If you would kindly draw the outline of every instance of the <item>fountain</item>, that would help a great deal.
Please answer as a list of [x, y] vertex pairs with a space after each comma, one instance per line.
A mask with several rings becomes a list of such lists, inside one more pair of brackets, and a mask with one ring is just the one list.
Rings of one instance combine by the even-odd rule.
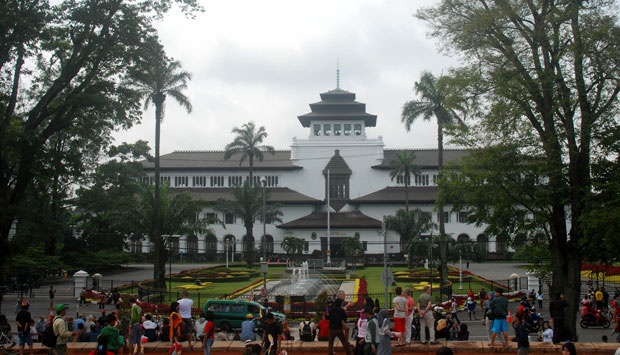
[[312, 277], [310, 277], [310, 272], [307, 261], [303, 261], [300, 267], [291, 267], [291, 275], [289, 279], [280, 282], [272, 288], [268, 290], [268, 293], [272, 295], [293, 296], [301, 296], [303, 295], [311, 297], [309, 301], [313, 299], [325, 290], [331, 295], [336, 293], [339, 286], [339, 282], [326, 279], [326, 277], [319, 272], [315, 270], [312, 271]]

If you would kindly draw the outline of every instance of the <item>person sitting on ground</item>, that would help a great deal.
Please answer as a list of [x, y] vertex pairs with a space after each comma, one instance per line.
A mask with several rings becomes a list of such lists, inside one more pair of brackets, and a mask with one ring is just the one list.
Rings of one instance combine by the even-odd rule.
[[166, 317], [163, 321], [163, 325], [160, 332], [159, 339], [160, 341], [169, 342], [170, 340], [170, 320]]
[[242, 322], [241, 327], [240, 341], [255, 341], [256, 337], [255, 332], [255, 325], [254, 316], [251, 312], [246, 315], [246, 320]]
[[106, 337], [99, 337], [97, 340], [97, 348], [89, 353], [89, 355], [114, 355], [114, 353], [110, 351], [108, 351], [108, 338]]
[[317, 327], [315, 323], [311, 321], [311, 316], [307, 314], [305, 321], [302, 321], [299, 325], [299, 339], [303, 341], [313, 341], [316, 337], [316, 333]]
[[553, 330], [550, 326], [549, 322], [545, 321], [543, 324], [543, 329], [540, 337], [544, 343], [552, 343], [553, 341]]
[[294, 338], [291, 334], [291, 330], [288, 324], [288, 322], [284, 321], [281, 324], [282, 327], [281, 340], [294, 340]]
[[159, 328], [158, 324], [157, 323], [152, 321], [152, 316], [151, 314], [147, 314], [146, 316], [145, 314], [145, 320], [142, 324], [142, 326], [144, 330], [144, 336], [146, 336], [149, 342], [153, 342], [157, 340], [158, 336], [157, 332]]
[[327, 315], [323, 312], [322, 317], [317, 326], [318, 330], [318, 340], [321, 341], [328, 341], [329, 339], [329, 320], [327, 319]]
[[120, 348], [122, 348], [124, 344], [124, 337], [120, 335], [119, 330], [117, 327], [117, 320], [115, 314], [109, 314], [107, 317], [107, 325], [103, 328], [101, 332], [100, 337], [108, 337], [108, 351], [113, 353], [118, 354]]
[[460, 326], [460, 328], [457, 335], [457, 340], [462, 341], [468, 341], [469, 339], [469, 334], [468, 327], [466, 323], [461, 323]]

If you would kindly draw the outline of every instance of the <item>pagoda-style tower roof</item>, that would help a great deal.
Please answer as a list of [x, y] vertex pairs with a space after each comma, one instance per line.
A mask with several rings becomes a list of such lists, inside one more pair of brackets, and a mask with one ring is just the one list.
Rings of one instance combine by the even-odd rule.
[[297, 117], [303, 127], [310, 127], [311, 121], [364, 121], [365, 127], [372, 127], [376, 126], [376, 121], [377, 115], [366, 113], [366, 104], [355, 101], [356, 94], [337, 88], [336, 89], [320, 94], [321, 100], [322, 101], [310, 104], [311, 112]]

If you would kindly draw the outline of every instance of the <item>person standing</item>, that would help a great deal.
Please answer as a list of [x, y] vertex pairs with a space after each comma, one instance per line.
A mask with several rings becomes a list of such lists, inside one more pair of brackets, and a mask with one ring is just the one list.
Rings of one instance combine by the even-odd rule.
[[397, 346], [401, 346], [405, 345], [405, 335], [406, 330], [405, 327], [406, 319], [408, 311], [407, 306], [407, 299], [402, 294], [402, 289], [400, 286], [396, 286], [394, 291], [396, 296], [393, 301], [394, 309], [394, 330], [398, 338]]
[[503, 346], [508, 348], [508, 337], [507, 330], [508, 330], [506, 317], [508, 313], [508, 301], [503, 295], [503, 289], [498, 287], [495, 291], [495, 298], [491, 301], [490, 306], [494, 316], [491, 339], [489, 346], [494, 346], [494, 342], [497, 334], [501, 333], [503, 336]]
[[461, 322], [459, 318], [458, 317], [458, 303], [455, 297], [452, 297], [451, 300], [451, 313], [452, 321], [458, 323], [460, 323]]
[[[265, 316], [266, 320], [265, 327], [262, 338], [263, 349], [266, 355], [273, 355], [277, 354], [280, 347], [282, 330], [281, 326], [275, 320], [273, 313], [269, 313]], [[342, 310], [341, 308], [338, 309]]]
[[29, 311], [29, 304], [27, 300], [23, 300], [21, 306], [21, 310], [17, 314], [16, 319], [16, 323], [18, 332], [19, 346], [19, 351], [20, 355], [23, 355], [24, 351], [25, 345], [28, 345], [31, 355], [33, 352], [33, 343], [32, 336], [30, 330], [31, 326], [33, 322], [32, 317]]
[[525, 329], [523, 323], [523, 314], [517, 313], [515, 316], [518, 323], [513, 341], [517, 342], [518, 346], [517, 347], [517, 355], [527, 355], [529, 352], [529, 340], [528, 333]]
[[565, 322], [565, 310], [568, 306], [567, 302], [564, 299], [564, 295], [558, 292], [554, 300], [550, 302], [549, 307], [550, 315], [553, 320], [553, 343], [557, 344], [563, 341], [572, 339], [569, 332], [566, 328]]
[[377, 353], [380, 336], [380, 327], [374, 310], [367, 306], [365, 309], [366, 314], [368, 317], [366, 333], [364, 348], [364, 355], [371, 355]]
[[379, 343], [378, 343], [376, 355], [392, 355], [392, 349], [391, 340], [394, 335], [391, 330], [388, 310], [382, 309], [384, 310], [379, 311], [378, 318], [378, 323], [380, 328], [379, 333]]
[[142, 345], [142, 329], [141, 325], [142, 317], [142, 309], [134, 297], [130, 297], [129, 301], [131, 306], [129, 328], [130, 326], [129, 344], [133, 346], [133, 354], [136, 355], [140, 349], [140, 355], [144, 355], [144, 349]]
[[342, 304], [343, 300], [337, 297], [332, 307], [329, 312], [329, 331], [328, 350], [328, 354], [330, 355], [334, 354], [333, 348], [335, 338], [338, 338], [340, 340], [347, 355], [351, 355], [348, 339], [344, 332], [344, 327], [346, 324], [347, 316]]
[[179, 305], [177, 301], [173, 301], [170, 306], [170, 314], [169, 318], [170, 322], [170, 326], [169, 337], [170, 341], [174, 341], [174, 339], [178, 338], [182, 339], [183, 330], [182, 329], [184, 324], [183, 320], [181, 316], [178, 312], [179, 312]]
[[542, 288], [539, 288], [537, 294], [537, 298], [539, 311], [543, 309], [543, 293]]
[[56, 290], [53, 285], [51, 285], [49, 291], [49, 302], [50, 312], [53, 308], [54, 301]]
[[178, 300], [179, 308], [179, 312], [183, 320], [185, 329], [184, 335], [188, 341], [188, 346], [190, 350], [193, 350], [192, 342], [193, 334], [193, 321], [192, 316], [193, 300], [189, 298], [189, 294], [187, 290], [182, 291], [182, 298]]
[[54, 334], [58, 336], [57, 337], [56, 346], [52, 350], [55, 355], [63, 355], [67, 354], [67, 343], [69, 339], [72, 335], [77, 335], [77, 333], [69, 331], [67, 323], [64, 318], [66, 314], [68, 307], [63, 304], [59, 304], [56, 309], [57, 316], [53, 319], [52, 324]]
[[403, 293], [407, 300], [407, 315], [405, 323], [405, 341], [408, 345], [411, 343], [412, 331], [412, 325], [414, 316], [415, 302], [411, 294], [411, 289], [408, 287], [403, 289]]
[[423, 291], [418, 298], [418, 302], [417, 306], [420, 319], [420, 335], [422, 344], [426, 344], [428, 339], [431, 344], [436, 344], [435, 335], [434, 322], [434, 318], [432, 312], [432, 306], [431, 287], [427, 285], [423, 287]]
[[210, 310], [205, 311], [205, 318], [206, 322], [203, 329], [204, 334], [203, 347], [204, 351], [204, 355], [211, 355], [211, 348], [214, 342], [215, 338], [215, 334], [214, 313]]

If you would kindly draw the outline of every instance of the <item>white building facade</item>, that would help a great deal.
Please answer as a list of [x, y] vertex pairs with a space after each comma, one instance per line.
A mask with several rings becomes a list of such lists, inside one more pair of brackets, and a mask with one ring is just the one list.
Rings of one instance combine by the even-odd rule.
[[[308, 130], [308, 139], [292, 138], [290, 150], [278, 151], [273, 155], [265, 152], [263, 161], [254, 161], [254, 181], [264, 179], [267, 204], [278, 204], [283, 214], [281, 223], [256, 221], [253, 232], [259, 256], [263, 245], [270, 258], [283, 256], [281, 245], [284, 238], [291, 236], [303, 239], [306, 243], [304, 254], [326, 257], [329, 250], [332, 258], [344, 258], [343, 242], [349, 237], [359, 236], [367, 257], [380, 256], [386, 251], [393, 257], [402, 256], [398, 235], [392, 231], [384, 232], [383, 223], [384, 218], [405, 207], [405, 188], [401, 178], [390, 179], [390, 163], [398, 151], [385, 148], [381, 137], [369, 138], [369, 133], [376, 126], [377, 116], [365, 112], [365, 104], [358, 102], [354, 93], [337, 88], [319, 95], [321, 100], [310, 105], [311, 112], [298, 117], [300, 124]], [[173, 191], [187, 191], [196, 199], [213, 202], [221, 198], [233, 199], [231, 189], [248, 179], [248, 163], [239, 164], [240, 155], [225, 161], [223, 151], [210, 151], [174, 152], [160, 157], [162, 183], [167, 183]], [[202, 213], [202, 218], [214, 213], [226, 226], [211, 225], [218, 241], [206, 240], [203, 235], [193, 239], [182, 236], [173, 236], [173, 244], [181, 254], [209, 256], [242, 253], [245, 231], [241, 218], [222, 214], [207, 206]], [[411, 177], [408, 195], [410, 209], [418, 208], [432, 215], [433, 222], [439, 223], [435, 205], [437, 190], [435, 182], [438, 173], [437, 150], [412, 150], [416, 156], [414, 162], [420, 169], [420, 174]], [[455, 239], [466, 238], [472, 241], [481, 252], [496, 252], [505, 245], [490, 242], [482, 228], [465, 223], [466, 213], [451, 212], [451, 206], [446, 205], [444, 216], [446, 232]], [[463, 150], [445, 150], [443, 162], [457, 161], [468, 153]], [[145, 170], [151, 179], [154, 175], [154, 163], [144, 162]], [[150, 251], [148, 243], [132, 249], [144, 252]], [[263, 227], [267, 235], [263, 241]]]

